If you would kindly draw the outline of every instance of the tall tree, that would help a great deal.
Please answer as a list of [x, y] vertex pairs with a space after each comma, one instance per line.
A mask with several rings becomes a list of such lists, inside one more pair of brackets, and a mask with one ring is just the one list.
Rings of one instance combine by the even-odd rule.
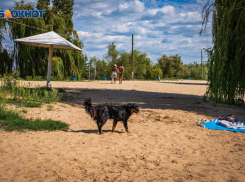
[[45, 4], [43, 5], [49, 6], [50, 4], [50, 0], [38, 0], [38, 4], [43, 3]]
[[131, 65], [132, 67], [131, 60], [131, 53], [126, 52], [124, 51], [120, 51], [119, 54], [119, 56], [117, 64], [120, 66], [122, 63], [124, 66], [125, 70], [124, 75], [124, 79], [131, 79]]
[[3, 75], [7, 73], [11, 73], [11, 72], [13, 68], [13, 53], [10, 48], [11, 47], [5, 46], [0, 50], [0, 74]]
[[[26, 3], [22, 0], [19, 2], [15, 2], [13, 9], [24, 10], [42, 9], [46, 11], [45, 12], [43, 18], [23, 18], [13, 20], [18, 23], [9, 22], [9, 30], [11, 39], [21, 38], [42, 33], [53, 30], [54, 31], [67, 39], [77, 46], [81, 48], [83, 44], [79, 39], [77, 32], [73, 27], [72, 17], [73, 13], [73, 7], [74, 1], [60, 0], [54, 1], [54, 6], [52, 7], [49, 6], [49, 1], [45, 0], [39, 0], [36, 6], [32, 3]], [[17, 43], [15, 43], [15, 54], [16, 66], [20, 71], [21, 77], [32, 76], [41, 76], [46, 77], [48, 50], [44, 48], [33, 47]], [[58, 68], [61, 70], [53, 70], [53, 73], [59, 73], [58, 78], [69, 78], [74, 74], [79, 80], [82, 74], [83, 68], [85, 65], [84, 55], [80, 52], [74, 51], [60, 50], [54, 49], [53, 57], [57, 57], [55, 61], [57, 61], [58, 65], [63, 65], [51, 68], [54, 69]], [[56, 8], [63, 6], [67, 2], [68, 4], [62, 8], [58, 9]], [[60, 74], [63, 72], [63, 75]]]
[[245, 17], [245, 0], [233, 1], [235, 0], [215, 0], [214, 3], [207, 2], [203, 9], [203, 27], [199, 34], [202, 34], [203, 30], [205, 30], [209, 17], [212, 11], [212, 29], [213, 47], [207, 50], [208, 55], [208, 59], [210, 66], [208, 77], [209, 85], [207, 92], [207, 96], [215, 101], [215, 103], [220, 102], [231, 104], [240, 103], [244, 104], [245, 80], [245, 63], [244, 59], [245, 55], [245, 25], [244, 21]]
[[147, 69], [151, 63], [151, 62], [146, 53], [142, 53], [138, 50], [136, 50], [138, 49], [134, 50], [134, 61], [135, 77], [137, 78], [146, 79], [146, 75]]
[[66, 28], [65, 33], [69, 35], [70, 36], [72, 35], [73, 23], [72, 18], [73, 14], [73, 10], [74, 0], [53, 0], [53, 8], [52, 8], [56, 15], [61, 16], [65, 19], [65, 26]]
[[2, 41], [4, 38], [4, 33], [6, 28], [5, 25], [5, 21], [2, 19], [0, 19], [0, 50], [2, 47]]
[[119, 53], [116, 49], [116, 46], [114, 42], [113, 41], [111, 45], [110, 43], [107, 47], [108, 49], [106, 57], [108, 61], [112, 63], [113, 64], [114, 64], [118, 61], [117, 60]]
[[168, 78], [177, 77], [177, 73], [180, 71], [181, 67], [183, 64], [181, 60], [181, 57], [177, 55], [171, 56], [162, 55], [158, 60], [158, 63], [161, 69], [162, 69], [163, 75], [163, 76]]
[[5, 21], [2, 19], [0, 19], [0, 73], [2, 76], [5, 72], [6, 71], [5, 62], [2, 50], [2, 40], [4, 39], [5, 25]]

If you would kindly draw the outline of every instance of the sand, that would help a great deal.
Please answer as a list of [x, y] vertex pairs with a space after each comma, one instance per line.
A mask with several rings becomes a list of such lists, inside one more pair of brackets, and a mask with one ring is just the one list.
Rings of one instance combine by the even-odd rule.
[[[23, 182], [32, 181], [134, 181], [220, 181], [245, 181], [244, 175], [245, 167], [245, 133], [235, 133], [227, 131], [215, 131], [196, 126], [197, 121], [204, 119], [212, 119], [221, 115], [234, 114], [240, 120], [245, 120], [245, 109], [241, 107], [222, 105], [212, 106], [212, 102], [204, 102], [202, 97], [206, 90], [207, 86], [205, 81], [186, 81], [124, 81], [122, 85], [112, 84], [108, 81], [80, 82], [51, 82], [53, 87], [65, 88], [67, 92], [65, 101], [51, 104], [53, 108], [48, 112], [48, 104], [38, 108], [25, 108], [28, 112], [22, 115], [27, 118], [50, 118], [69, 123], [71, 128], [67, 131], [43, 132], [6, 132], [0, 129], [0, 182], [11, 181]], [[104, 135], [98, 135], [96, 124], [85, 111], [82, 103], [86, 97], [91, 97], [94, 104], [109, 102], [121, 104], [132, 102], [138, 104], [140, 108], [140, 113], [131, 117], [128, 122], [130, 133], [126, 133], [121, 122], [117, 124], [116, 133], [111, 133], [112, 121], [108, 121], [103, 128]], [[44, 87], [46, 82], [30, 82], [31, 86], [39, 85]]]

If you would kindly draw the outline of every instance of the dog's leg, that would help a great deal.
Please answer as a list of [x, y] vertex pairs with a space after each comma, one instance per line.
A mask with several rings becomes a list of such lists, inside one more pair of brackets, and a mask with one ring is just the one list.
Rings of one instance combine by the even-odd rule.
[[116, 124], [117, 126], [117, 121], [114, 120], [113, 123], [112, 132], [115, 132]]
[[99, 134], [103, 134], [102, 129], [102, 123], [99, 121], [97, 121], [97, 123]]
[[100, 132], [100, 128], [98, 120], [97, 123], [99, 134]]
[[100, 125], [99, 128], [99, 134], [103, 134], [102, 129], [102, 125]]
[[129, 133], [128, 126], [127, 125], [127, 121], [124, 121], [123, 123], [126, 131]]
[[103, 134], [102, 130], [102, 126], [103, 126], [101, 122], [99, 125], [99, 134]]

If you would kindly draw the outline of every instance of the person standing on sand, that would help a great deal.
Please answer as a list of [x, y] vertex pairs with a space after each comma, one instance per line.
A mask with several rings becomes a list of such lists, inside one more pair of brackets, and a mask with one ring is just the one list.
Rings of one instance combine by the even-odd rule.
[[112, 69], [112, 73], [111, 77], [112, 79], [111, 84], [113, 84], [113, 80], [115, 85], [117, 76], [118, 73], [117, 66], [115, 63]]
[[119, 84], [122, 84], [123, 77], [125, 69], [122, 63], [120, 67], [119, 65]]

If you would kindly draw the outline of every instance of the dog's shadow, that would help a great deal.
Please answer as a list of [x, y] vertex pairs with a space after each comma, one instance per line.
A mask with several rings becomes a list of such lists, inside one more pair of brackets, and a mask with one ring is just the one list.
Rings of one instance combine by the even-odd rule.
[[[78, 133], [82, 132], [83, 133], [92, 134], [93, 133], [98, 134], [98, 130], [63, 130], [61, 131], [67, 132], [71, 132]], [[114, 133], [110, 130], [104, 130], [101, 132], [106, 133]], [[120, 134], [125, 132], [119, 131], [115, 131], [115, 133], [119, 133]]]

